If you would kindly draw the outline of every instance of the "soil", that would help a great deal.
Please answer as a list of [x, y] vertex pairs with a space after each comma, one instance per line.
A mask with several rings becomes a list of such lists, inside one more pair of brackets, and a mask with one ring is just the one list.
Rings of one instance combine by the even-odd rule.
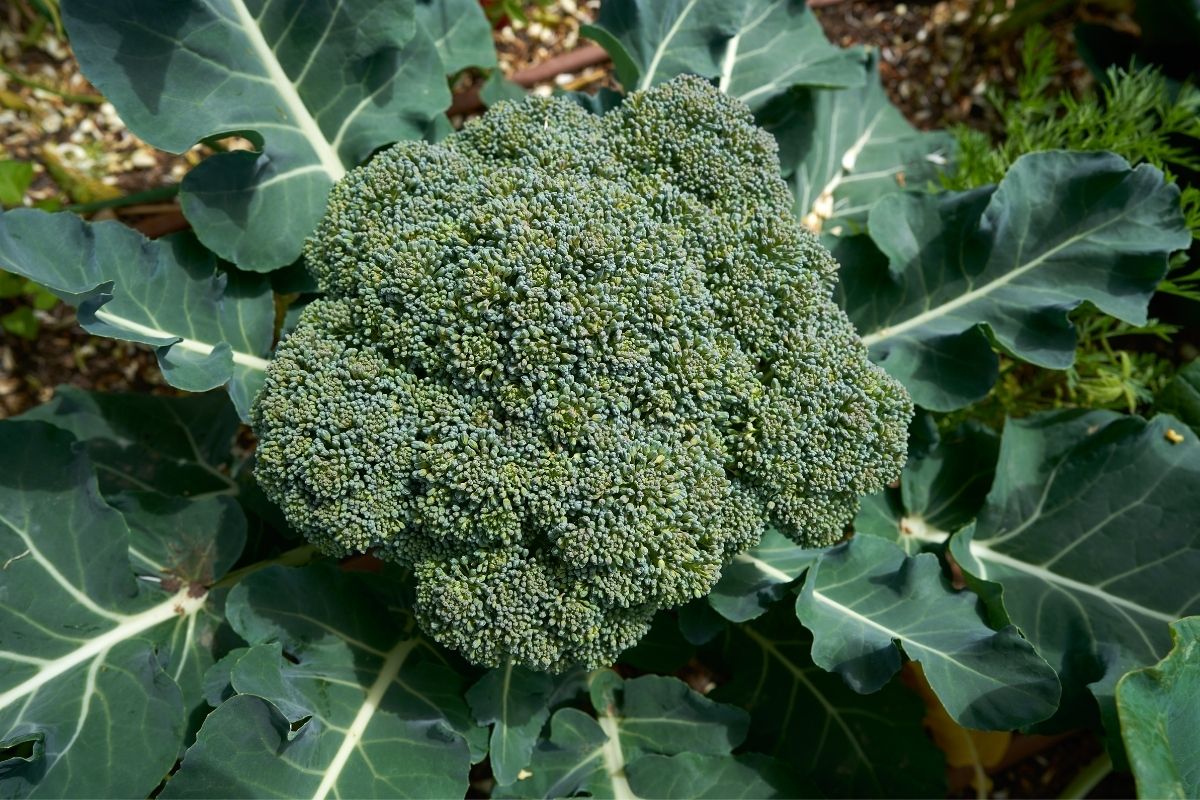
[[[59, 207], [87, 201], [92, 194], [129, 194], [174, 184], [207, 153], [202, 147], [177, 156], [154, 150], [125, 129], [116, 113], [83, 78], [63, 38], [50, 25], [39, 31], [28, 0], [0, 0], [0, 64], [46, 88], [32, 88], [0, 70], [0, 158], [34, 162], [36, 174], [24, 204]], [[1020, 26], [988, 10], [1006, 5], [1002, 0], [948, 0], [902, 3], [885, 0], [811, 0], [829, 39], [842, 46], [872, 45], [881, 51], [881, 76], [893, 101], [918, 128], [931, 129], [963, 124], [994, 131], [998, 122], [986, 97], [991, 86], [1003, 92], [1011, 86], [1019, 68]], [[73, 310], [63, 305], [36, 313], [41, 327], [32, 340], [0, 332], [0, 418], [15, 415], [52, 397], [55, 385], [66, 384], [103, 391], [173, 393], [164, 383], [148, 347], [90, 336], [75, 324]], [[507, 76], [582, 45], [578, 27], [593, 18], [600, 0], [558, 0], [544, 7], [530, 3], [528, 25], [502, 25], [495, 33], [501, 68]], [[1101, 750], [1094, 735], [1071, 735], [993, 775], [993, 797], [1055, 797]], [[1053, 34], [1063, 67], [1055, 88], [1083, 89], [1092, 79], [1075, 53], [1072, 29], [1077, 22], [1100, 16], [1112, 22], [1114, 15], [1103, 2], [1060, 4], [1064, 10], [1040, 20]], [[119, 218], [151, 235], [177, 229], [182, 221], [174, 202], [159, 203], [94, 214], [92, 219]], [[610, 65], [602, 64], [532, 86], [534, 93], [549, 94], [555, 86], [584, 91], [613, 84]], [[1092, 792], [1090, 797], [1133, 797], [1134, 787], [1128, 774], [1113, 773]], [[0, 298], [0, 317], [25, 301]], [[478, 82], [478, 76], [465, 76], [454, 89], [465, 92]], [[955, 796], [975, 796], [968, 786]]]

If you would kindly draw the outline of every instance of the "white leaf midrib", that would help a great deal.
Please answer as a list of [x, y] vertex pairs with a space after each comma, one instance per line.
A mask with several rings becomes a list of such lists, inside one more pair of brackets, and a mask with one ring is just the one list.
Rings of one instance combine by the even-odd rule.
[[789, 583], [796, 578], [772, 565], [745, 552], [736, 555], [734, 560], [749, 564], [765, 575], [772, 578], [781, 583]]
[[230, 0], [240, 25], [252, 49], [264, 68], [271, 83], [275, 88], [298, 129], [309, 142], [324, 170], [334, 182], [345, 176], [346, 169], [332, 145], [325, 137], [315, 119], [299, 95], [297, 87], [286, 74], [259, 27], [256, 19], [250, 12], [244, 0]]
[[620, 740], [620, 729], [617, 718], [607, 709], [597, 714], [597, 720], [606, 738], [601, 750], [607, 776], [612, 788], [612, 796], [614, 800], [638, 800], [638, 797], [631, 788], [625, 771], [626, 763]]
[[[101, 308], [94, 312], [95, 317], [111, 325], [124, 328], [142, 336], [158, 338], [179, 339], [169, 347], [177, 347], [206, 356], [211, 355], [216, 346], [208, 343], [184, 337], [143, 324]], [[269, 363], [267, 359], [232, 349], [232, 359], [234, 363], [259, 371], [265, 371]]]
[[313, 800], [324, 800], [333, 790], [351, 755], [360, 745], [364, 733], [390, 686], [397, 676], [407, 656], [415, 647], [417, 639], [406, 639], [399, 642], [386, 654], [376, 679], [368, 690], [364, 700], [350, 726], [346, 730], [342, 742], [330, 763], [323, 773], [322, 779], [313, 795]]
[[137, 636], [162, 623], [182, 615], [194, 615], [204, 606], [206, 595], [192, 597], [188, 587], [166, 600], [135, 614], [121, 616], [118, 623], [100, 635], [88, 640], [80, 647], [60, 657], [47, 660], [34, 675], [0, 695], [0, 709], [6, 708], [15, 701], [33, 692], [74, 668], [105, 653], [113, 647]]
[[816, 198], [808, 208], [808, 214], [819, 214], [818, 207], [825, 202], [832, 208], [832, 195], [852, 173], [862, 152], [870, 142], [876, 127], [882, 120], [886, 107], [878, 110], [856, 139], [843, 153], [837, 169], [828, 181], [817, 194]]
[[1169, 624], [1178, 620], [1176, 616], [1146, 607], [1134, 601], [1111, 594], [1093, 586], [989, 548], [984, 544], [971, 541], [968, 545], [973, 556], [982, 560], [1009, 567], [1070, 590], [1095, 597], [1105, 602]]
[[871, 618], [856, 611], [852, 608], [836, 601], [814, 588], [811, 595], [817, 600], [833, 609], [838, 613], [862, 624], [875, 629], [902, 643], [920, 651], [919, 653], [908, 653], [909, 657], [919, 661], [922, 654], [930, 654], [956, 665], [963, 670], [979, 676], [989, 682], [995, 684], [1003, 683], [998, 679], [971, 667], [956, 658], [951, 654], [933, 647], [908, 634], [878, 622]]
[[669, 43], [677, 34], [684, 21], [696, 5], [699, 0], [689, 0], [679, 14], [662, 41], [656, 49], [647, 69], [639, 81], [637, 87], [639, 91], [647, 89], [652, 85], [654, 76], [663, 57], [669, 48]]
[[[719, 85], [720, 91], [728, 93], [732, 79], [732, 75], [737, 63], [738, 52], [743, 35], [757, 28], [769, 16], [775, 11], [781, 0], [769, 4], [754, 20], [743, 23], [737, 33], [727, 43], [725, 56], [723, 62], [722, 76]], [[755, 54], [762, 52], [764, 48], [760, 48]]]
[[[967, 545], [972, 556], [982, 561], [1000, 564], [1058, 586], [1092, 596], [1105, 602], [1169, 624], [1177, 620], [1176, 616], [1148, 608], [1134, 601], [1108, 593], [1104, 590], [995, 550], [980, 542], [972, 540]], [[936, 544], [944, 544], [951, 534], [925, 525], [919, 517], [905, 517], [901, 524], [907, 531], [904, 536]], [[980, 579], [995, 580], [984, 574], [980, 574]]]
[[867, 347], [887, 340], [939, 318], [947, 316], [956, 310], [992, 293], [1037, 268], [1057, 254], [1111, 225], [1125, 218], [1127, 212], [1123, 211], [1098, 225], [1069, 237], [1024, 264], [1019, 265], [987, 282], [944, 303], [894, 325], [888, 325], [861, 338]]
[[733, 71], [736, 64], [736, 55], [740, 42], [741, 32], [732, 36], [727, 45], [726, 52], [723, 61], [723, 68], [718, 87], [721, 92], [728, 92], [731, 83]]

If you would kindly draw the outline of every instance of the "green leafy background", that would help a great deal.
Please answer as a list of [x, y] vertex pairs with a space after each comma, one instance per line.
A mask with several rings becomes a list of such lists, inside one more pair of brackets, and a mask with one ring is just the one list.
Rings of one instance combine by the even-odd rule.
[[[496, 797], [784, 797], [937, 796], [946, 793], [944, 758], [924, 730], [925, 703], [896, 676], [906, 661], [920, 662], [932, 693], [964, 728], [1055, 732], [1085, 726], [1104, 732], [1113, 761], [1131, 767], [1144, 796], [1194, 797], [1200, 708], [1195, 677], [1200, 596], [1186, 588], [1200, 571], [1200, 416], [1195, 363], [1162, 386], [1152, 420], [1100, 410], [1053, 411], [1009, 420], [1000, 432], [958, 410], [995, 394], [1009, 362], [1072, 370], [1079, 313], [1146, 324], [1148, 304], [1192, 238], [1177, 186], [1153, 158], [1030, 146], [984, 168], [947, 133], [915, 131], [885, 97], [876, 53], [832, 47], [801, 0], [606, 0], [589, 35], [610, 51], [618, 79], [629, 92], [689, 71], [742, 98], [776, 139], [797, 222], [818, 234], [844, 265], [839, 297], [879, 364], [903, 381], [920, 407], [900, 484], [864, 501], [851, 539], [831, 549], [804, 550], [775, 530], [729, 564], [712, 594], [657, 617], [649, 635], [610, 669], [547, 676], [510, 666], [481, 671], [425, 638], [412, 619], [407, 575], [369, 560], [331, 561], [300, 541], [258, 489], [241, 431], [279, 331], [278, 292], [309, 292], [293, 266], [335, 180], [392, 141], [445, 135], [449, 76], [497, 67], [488, 18], [469, 0], [191, 0], [167, 6], [142, 0], [62, 0], [62, 14], [81, 65], [138, 136], [175, 153], [208, 138], [241, 134], [257, 149], [212, 155], [184, 179], [180, 200], [193, 232], [152, 241], [115, 224], [20, 208], [0, 215], [0, 268], [74, 305], [87, 331], [153, 346], [167, 381], [190, 397], [113, 396], [60, 387], [52, 401], [0, 426], [0, 794], [6, 796], [445, 797], [486, 790]], [[0, 162], [0, 202], [29, 176]], [[493, 71], [483, 91], [489, 104], [517, 92]], [[598, 112], [621, 100], [609, 93], [579, 100]]]

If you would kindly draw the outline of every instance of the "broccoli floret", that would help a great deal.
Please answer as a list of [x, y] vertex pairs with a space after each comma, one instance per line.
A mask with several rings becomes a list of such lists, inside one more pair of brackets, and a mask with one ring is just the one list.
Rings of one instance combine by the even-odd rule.
[[850, 323], [831, 298], [837, 263], [792, 217], [773, 138], [755, 125], [747, 108], [698, 78], [684, 77], [628, 97], [623, 105], [600, 118], [561, 98], [502, 104], [438, 145], [407, 141], [384, 152], [340, 181], [304, 256], [325, 295], [309, 305], [277, 352], [254, 410], [259, 482], [297, 528], [331, 555], [370, 551], [413, 569], [418, 620], [437, 640], [484, 666], [511, 660], [543, 671], [609, 663], [644, 634], [654, 612], [707, 594], [732, 556], [755, 544], [768, 523], [807, 546], [837, 541], [857, 509], [857, 498], [896, 478], [902, 465], [911, 404], [903, 388], [870, 362]]

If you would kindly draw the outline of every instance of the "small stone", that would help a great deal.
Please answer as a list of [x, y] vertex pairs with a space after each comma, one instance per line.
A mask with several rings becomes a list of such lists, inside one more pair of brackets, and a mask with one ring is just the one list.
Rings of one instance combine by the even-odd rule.
[[157, 165], [157, 160], [153, 153], [145, 150], [137, 150], [131, 156], [130, 161], [134, 168], [145, 169], [151, 168]]

